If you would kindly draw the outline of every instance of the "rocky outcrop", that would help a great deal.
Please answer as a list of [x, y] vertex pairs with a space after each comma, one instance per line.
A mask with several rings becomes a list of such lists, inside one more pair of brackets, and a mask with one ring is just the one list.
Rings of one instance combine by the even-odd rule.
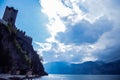
[[11, 24], [7, 23], [9, 24], [6, 23], [6, 25], [1, 19], [0, 24], [0, 73], [4, 73], [19, 74], [25, 74], [29, 71], [32, 71], [33, 73], [34, 74], [42, 76], [43, 75], [47, 75], [47, 74], [44, 70], [42, 63], [40, 62], [41, 60], [39, 57], [39, 56], [35, 50], [33, 49], [32, 42], [32, 38], [31, 38], [26, 35], [25, 36], [25, 32], [18, 30], [15, 26], [15, 29]]

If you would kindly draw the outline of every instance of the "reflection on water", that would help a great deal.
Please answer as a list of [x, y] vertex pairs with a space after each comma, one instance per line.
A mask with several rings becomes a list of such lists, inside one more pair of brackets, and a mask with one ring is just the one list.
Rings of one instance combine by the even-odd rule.
[[120, 75], [48, 75], [50, 76], [45, 76], [41, 78], [35, 79], [33, 80], [120, 80]]

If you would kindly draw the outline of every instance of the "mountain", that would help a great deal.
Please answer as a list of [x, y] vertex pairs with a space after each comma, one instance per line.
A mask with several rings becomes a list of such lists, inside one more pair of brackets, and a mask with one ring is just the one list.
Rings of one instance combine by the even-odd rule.
[[48, 75], [47, 74], [44, 70], [44, 68], [41, 62], [40, 63], [41, 59], [40, 60], [39, 56], [35, 50], [33, 49], [32, 42], [32, 38], [26, 35], [24, 31], [17, 29], [17, 28], [14, 23], [15, 23], [16, 16], [17, 14], [17, 10], [16, 10], [12, 7], [6, 7], [5, 13], [4, 14], [3, 19], [0, 19], [0, 73], [7, 73], [14, 74], [18, 74], [18, 73], [23, 75], [24, 74], [25, 74], [30, 71], [34, 72], [32, 73], [40, 76], [44, 75]]
[[71, 67], [69, 67], [70, 65], [70, 64], [66, 62], [50, 62], [52, 63], [48, 63], [44, 65], [43, 65], [45, 69], [48, 73], [57, 74], [65, 74], [69, 72], [69, 69], [67, 69]]
[[116, 61], [110, 62], [109, 63], [105, 63], [101, 61], [94, 61], [96, 62], [89, 61], [82, 63], [77, 64], [65, 62], [52, 62], [44, 64], [44, 66], [47, 72], [51, 74], [120, 74], [120, 70], [119, 72], [120, 68], [120, 60]]
[[101, 73], [104, 74], [120, 74], [120, 60], [115, 60], [117, 61], [113, 61], [105, 64], [101, 66], [100, 65]]

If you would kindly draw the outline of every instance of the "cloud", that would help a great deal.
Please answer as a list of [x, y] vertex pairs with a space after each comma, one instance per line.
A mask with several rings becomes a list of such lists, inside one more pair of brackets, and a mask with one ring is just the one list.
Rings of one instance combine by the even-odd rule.
[[94, 54], [95, 52], [95, 55], [100, 59], [98, 60], [110, 61], [120, 59], [120, 57], [118, 57], [120, 54], [120, 42], [119, 41], [120, 37], [119, 32], [120, 32], [120, 28], [118, 28], [117, 26], [113, 28], [110, 32], [106, 32], [105, 34], [101, 36], [99, 40], [93, 45], [96, 46], [96, 49], [92, 51]]
[[65, 27], [69, 28], [65, 31], [67, 32], [59, 32], [57, 36], [56, 35], [56, 39], [62, 43], [67, 44], [72, 44], [70, 43], [78, 45], [86, 43], [93, 43], [97, 41], [100, 37], [100, 36], [106, 32], [111, 30], [113, 26], [111, 21], [108, 20], [102, 17], [98, 20], [95, 20], [97, 21], [93, 24], [92, 24], [87, 21], [83, 20], [73, 26], [74, 25], [70, 26], [70, 25]]
[[40, 3], [42, 8], [42, 12], [46, 14], [48, 17], [49, 21], [47, 25], [46, 25], [49, 32], [51, 36], [46, 39], [45, 43], [36, 42], [40, 47], [38, 48], [39, 52], [39, 53], [43, 55], [45, 61], [61, 61], [78, 62], [82, 62], [91, 60], [92, 61], [98, 60], [109, 61], [119, 59], [120, 51], [120, 41], [119, 43], [120, 37], [119, 33], [120, 31], [120, 27], [119, 29], [120, 24], [119, 20], [120, 14], [119, 16], [120, 11], [119, 8], [120, 8], [119, 4], [119, 0], [113, 0], [115, 1], [107, 0], [60, 0], [40, 0]]

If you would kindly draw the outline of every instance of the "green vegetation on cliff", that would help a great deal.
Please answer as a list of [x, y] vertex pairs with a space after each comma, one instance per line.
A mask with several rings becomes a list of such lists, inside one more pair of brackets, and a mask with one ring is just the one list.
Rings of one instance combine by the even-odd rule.
[[45, 75], [47, 74], [44, 70], [42, 63], [39, 61], [41, 60], [36, 52], [33, 48], [31, 43], [28, 43], [29, 38], [27, 37], [16, 28], [15, 28], [9, 24], [7, 26], [2, 23], [0, 23], [0, 63], [1, 61], [0, 68], [0, 73], [7, 73], [16, 74], [17, 71], [20, 71], [20, 74], [25, 74], [30, 70], [32, 70], [33, 74], [41, 75]]

